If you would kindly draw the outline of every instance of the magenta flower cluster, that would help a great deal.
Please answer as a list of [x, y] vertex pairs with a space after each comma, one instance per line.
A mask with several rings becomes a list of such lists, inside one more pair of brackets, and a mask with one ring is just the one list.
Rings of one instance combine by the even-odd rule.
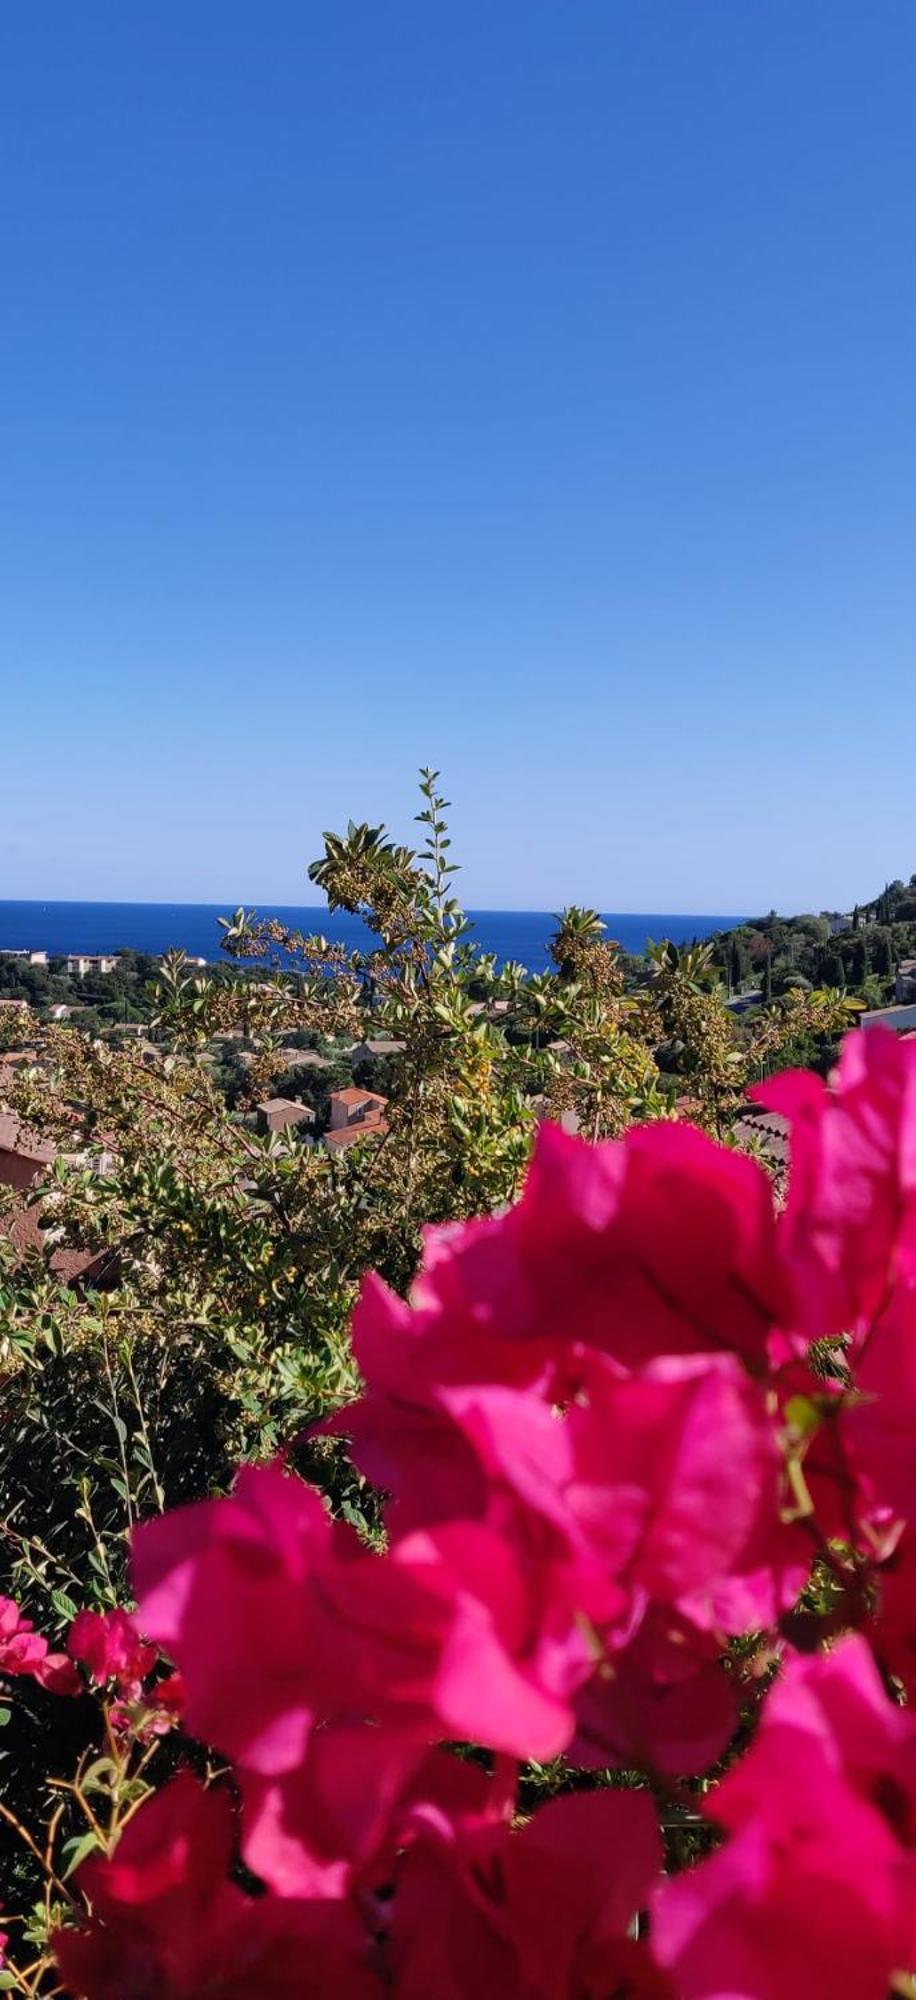
[[[877, 1031], [848, 1038], [832, 1085], [803, 1074], [780, 1077], [758, 1094], [792, 1121], [791, 1188], [782, 1214], [759, 1165], [682, 1124], [655, 1124], [598, 1147], [543, 1129], [520, 1202], [504, 1215], [431, 1232], [409, 1304], [369, 1279], [352, 1330], [365, 1390], [335, 1421], [362, 1472], [387, 1495], [385, 1553], [372, 1552], [281, 1464], [242, 1470], [232, 1496], [189, 1507], [139, 1529], [133, 1546], [139, 1629], [179, 1670], [185, 1730], [224, 1759], [232, 1779], [209, 1789], [185, 1769], [135, 1814], [113, 1855], [81, 1870], [92, 1918], [56, 1939], [67, 1989], [100, 2000], [315, 1996], [315, 2000], [701, 2000], [884, 2000], [892, 1981], [916, 1967], [916, 1726], [905, 1700], [916, 1688], [916, 1048]], [[696, 1796], [721, 1839], [695, 1867], [664, 1876], [658, 1815], [684, 1784], [729, 1759], [723, 1780]], [[519, 1766], [566, 1756], [576, 1787], [525, 1818], [516, 1810]], [[150, 1663], [118, 1629], [118, 1672], [136, 1689]], [[84, 1625], [77, 1654], [101, 1675], [100, 1631]]]

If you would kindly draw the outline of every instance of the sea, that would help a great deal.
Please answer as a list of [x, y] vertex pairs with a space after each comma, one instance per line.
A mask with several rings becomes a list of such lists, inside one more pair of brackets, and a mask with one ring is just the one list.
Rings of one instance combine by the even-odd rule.
[[[0, 900], [0, 949], [43, 949], [50, 955], [73, 953], [109, 953], [128, 948], [157, 955], [175, 947], [213, 962], [221, 958], [219, 917], [233, 914], [225, 906], [204, 904]], [[539, 911], [476, 910], [468, 912], [472, 941], [502, 964], [514, 960], [533, 973], [549, 967], [548, 942], [556, 927], [556, 915]], [[667, 939], [679, 944], [700, 940], [743, 921], [734, 915], [611, 912], [604, 915], [606, 934], [630, 954], [641, 955], [651, 940]], [[325, 906], [273, 906], [259, 908], [259, 916], [276, 918], [287, 927], [324, 936], [352, 948], [365, 947], [371, 940], [363, 923], [343, 912], [331, 915]]]

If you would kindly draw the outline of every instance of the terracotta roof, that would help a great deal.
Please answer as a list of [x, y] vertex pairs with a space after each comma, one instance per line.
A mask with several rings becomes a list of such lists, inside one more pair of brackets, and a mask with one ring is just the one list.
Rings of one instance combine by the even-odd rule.
[[52, 1142], [40, 1139], [23, 1124], [16, 1114], [0, 1111], [0, 1151], [6, 1151], [42, 1163], [50, 1163], [56, 1158], [56, 1148]]
[[329, 1102], [347, 1105], [365, 1104], [385, 1107], [388, 1101], [385, 1097], [367, 1090], [351, 1086], [333, 1091], [329, 1094]]
[[772, 1166], [782, 1168], [789, 1166], [791, 1122], [782, 1115], [759, 1106], [748, 1104], [734, 1125], [734, 1136], [741, 1144], [754, 1140]]
[[311, 1107], [295, 1100], [279, 1096], [258, 1102], [256, 1109], [266, 1116], [279, 1113], [285, 1114], [290, 1123], [296, 1120], [314, 1120], [315, 1112]]
[[324, 1135], [324, 1146], [334, 1152], [341, 1152], [369, 1136], [380, 1137], [388, 1131], [387, 1121], [376, 1115], [357, 1124], [327, 1131]]
[[[46, 1232], [41, 1228], [40, 1212], [36, 1206], [17, 1202], [12, 1208], [0, 1212], [0, 1236], [6, 1237], [23, 1257], [32, 1252], [42, 1253], [46, 1247]], [[93, 1251], [80, 1250], [61, 1245], [53, 1249], [49, 1261], [54, 1275], [63, 1283], [70, 1285], [91, 1272], [99, 1272], [112, 1256], [109, 1250]]]

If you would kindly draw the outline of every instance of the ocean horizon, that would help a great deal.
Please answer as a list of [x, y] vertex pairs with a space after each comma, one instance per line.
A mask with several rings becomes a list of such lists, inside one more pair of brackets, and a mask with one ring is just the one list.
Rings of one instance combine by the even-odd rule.
[[[214, 962], [221, 960], [219, 917], [233, 914], [224, 904], [0, 900], [0, 949], [45, 950], [50, 954], [114, 952], [128, 948], [157, 955], [174, 947]], [[485, 952], [493, 952], [500, 964], [513, 959], [534, 973], [549, 966], [548, 941], [556, 926], [555, 913], [538, 911], [468, 910], [472, 939]], [[667, 938], [678, 944], [704, 938], [743, 920], [731, 914], [617, 913], [602, 913], [609, 937], [634, 956], [644, 952], [649, 940]], [[322, 934], [351, 948], [366, 946], [370, 936], [362, 922], [342, 911], [332, 915], [325, 906], [291, 906], [272, 904], [259, 908], [259, 916], [276, 918], [289, 927]]]

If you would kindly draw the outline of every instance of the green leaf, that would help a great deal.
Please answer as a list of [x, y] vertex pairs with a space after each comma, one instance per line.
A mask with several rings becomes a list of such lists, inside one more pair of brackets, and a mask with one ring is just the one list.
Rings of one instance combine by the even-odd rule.
[[64, 1844], [63, 1851], [66, 1861], [63, 1871], [63, 1880], [67, 1879], [72, 1875], [87, 1856], [99, 1848], [99, 1842], [96, 1833], [91, 1829], [82, 1835], [72, 1838]]

